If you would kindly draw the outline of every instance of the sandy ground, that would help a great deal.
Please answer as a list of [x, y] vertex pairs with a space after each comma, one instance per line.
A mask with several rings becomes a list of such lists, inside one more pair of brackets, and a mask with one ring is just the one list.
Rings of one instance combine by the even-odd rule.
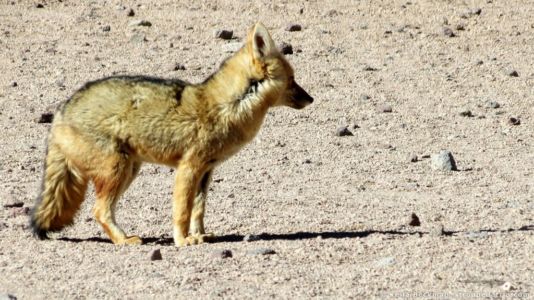
[[[0, 174], [0, 298], [12, 295], [19, 299], [96, 298], [112, 299], [281, 298], [424, 299], [534, 299], [534, 130], [534, 4], [529, 0], [445, 1], [208, 1], [115, 1], [53, 1], [1, 0], [0, 7], [0, 124], [2, 131]], [[226, 43], [242, 42], [248, 28], [258, 20], [264, 22], [277, 42], [292, 43], [295, 54], [287, 56], [295, 68], [297, 80], [316, 98], [315, 103], [301, 112], [285, 108], [272, 110], [255, 141], [216, 171], [207, 206], [206, 226], [220, 237], [215, 243], [177, 249], [171, 241], [171, 193], [174, 174], [166, 167], [147, 165], [119, 203], [118, 220], [129, 233], [143, 236], [144, 246], [113, 246], [92, 217], [93, 190], [89, 194], [75, 225], [43, 242], [31, 237], [26, 211], [31, 208], [40, 186], [48, 123], [37, 123], [42, 113], [50, 112], [86, 81], [117, 74], [138, 74], [180, 78], [196, 83], [215, 71], [225, 54]], [[453, 172], [432, 170], [430, 156], [444, 149], [452, 151], [460, 170]], [[229, 42], [213, 37], [215, 29], [233, 29], [235, 38]], [[335, 136], [337, 127], [347, 125], [353, 136]], [[160, 248], [163, 260], [151, 261], [149, 252]], [[302, 31], [291, 32], [284, 30], [290, 22], [302, 25]], [[418, 216], [421, 226], [408, 225], [412, 212]], [[152, 22], [150, 27], [129, 25], [138, 19]], [[221, 250], [231, 250], [233, 258], [222, 258]], [[511, 117], [521, 120], [519, 125], [510, 124]], [[242, 241], [246, 235], [252, 235], [252, 241]], [[416, 154], [418, 162], [409, 161]]]

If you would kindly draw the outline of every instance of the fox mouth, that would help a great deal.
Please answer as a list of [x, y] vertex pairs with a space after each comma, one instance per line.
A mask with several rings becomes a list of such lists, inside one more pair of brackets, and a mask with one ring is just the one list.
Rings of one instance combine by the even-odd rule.
[[304, 102], [293, 102], [291, 103], [291, 107], [295, 109], [300, 110], [311, 104], [311, 102], [306, 102], [302, 101]]

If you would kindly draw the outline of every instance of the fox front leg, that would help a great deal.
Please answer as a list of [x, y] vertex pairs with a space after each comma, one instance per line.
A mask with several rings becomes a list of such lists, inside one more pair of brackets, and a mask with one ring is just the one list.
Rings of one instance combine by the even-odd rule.
[[200, 242], [208, 241], [214, 238], [213, 233], [206, 233], [204, 225], [205, 204], [207, 196], [209, 189], [209, 185], [211, 181], [212, 171], [210, 170], [203, 175], [199, 185], [198, 191], [193, 204], [191, 220], [190, 225], [190, 234], [193, 236], [198, 238]]
[[173, 237], [176, 246], [186, 246], [201, 243], [204, 241], [202, 235], [189, 235], [189, 231], [191, 222], [191, 218], [194, 205], [195, 198], [197, 195], [200, 183], [205, 172], [204, 167], [201, 165], [191, 161], [184, 161], [179, 164], [177, 169], [174, 189], [173, 194]]

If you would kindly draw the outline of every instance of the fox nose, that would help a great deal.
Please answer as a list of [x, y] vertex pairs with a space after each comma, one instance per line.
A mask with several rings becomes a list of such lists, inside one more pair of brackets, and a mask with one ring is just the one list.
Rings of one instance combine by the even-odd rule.
[[301, 87], [297, 84], [295, 82], [296, 94], [297, 98], [305, 101], [311, 103], [313, 103], [314, 99]]

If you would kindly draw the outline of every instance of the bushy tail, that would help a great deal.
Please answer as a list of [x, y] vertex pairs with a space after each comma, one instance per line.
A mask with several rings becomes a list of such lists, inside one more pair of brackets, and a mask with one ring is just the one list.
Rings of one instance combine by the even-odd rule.
[[83, 201], [87, 187], [87, 180], [77, 168], [69, 164], [65, 156], [56, 145], [50, 145], [46, 158], [44, 174], [42, 185], [42, 190], [37, 199], [31, 218], [31, 226], [35, 235], [41, 239], [47, 239], [47, 232], [60, 230], [66, 226], [72, 224], [73, 220]]

